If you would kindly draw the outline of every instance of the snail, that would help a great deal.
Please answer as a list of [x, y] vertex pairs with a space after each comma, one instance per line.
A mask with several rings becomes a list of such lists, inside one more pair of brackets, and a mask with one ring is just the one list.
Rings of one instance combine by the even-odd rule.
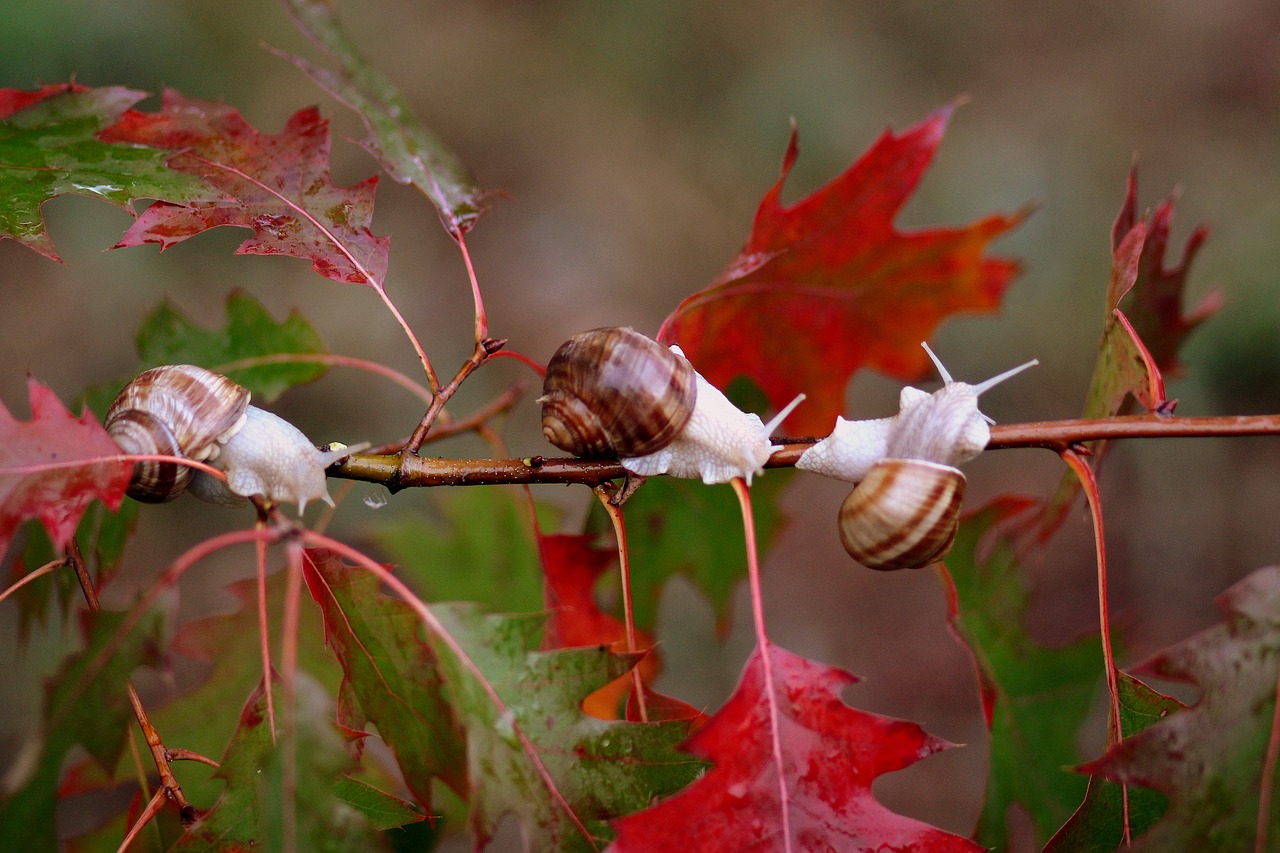
[[167, 365], [145, 371], [126, 385], [109, 408], [103, 425], [125, 453], [171, 455], [208, 463], [226, 474], [226, 483], [207, 473], [173, 462], [143, 461], [136, 463], [127, 494], [142, 502], [163, 503], [187, 491], [204, 500], [232, 507], [244, 504], [247, 496], [260, 495], [276, 503], [296, 503], [301, 513], [308, 501], [319, 500], [334, 505], [327, 491], [325, 469], [354, 451], [345, 447], [323, 453], [292, 425], [277, 416], [249, 404], [251, 392], [226, 377], [194, 365]]
[[889, 418], [855, 421], [838, 418], [833, 433], [801, 454], [795, 467], [858, 483], [842, 503], [838, 518], [840, 537], [845, 550], [863, 565], [880, 570], [919, 568], [934, 563], [946, 554], [955, 538], [966, 481], [958, 467], [978, 455], [990, 441], [989, 420], [978, 409], [978, 396], [1001, 382], [1038, 363], [1035, 359], [976, 385], [955, 381], [927, 345], [922, 344], [944, 380], [944, 386], [931, 394], [909, 386], [901, 389], [899, 414]]
[[678, 477], [700, 477], [706, 484], [723, 483], [740, 476], [749, 484], [771, 455], [770, 433], [804, 397], [798, 397], [768, 423], [733, 406], [721, 392], [697, 373], [678, 346], [666, 347], [629, 327], [604, 327], [583, 332], [562, 344], [549, 362], [541, 398], [543, 433], [553, 445], [575, 455], [590, 458], [617, 458], [630, 473], [647, 476], [666, 473]]

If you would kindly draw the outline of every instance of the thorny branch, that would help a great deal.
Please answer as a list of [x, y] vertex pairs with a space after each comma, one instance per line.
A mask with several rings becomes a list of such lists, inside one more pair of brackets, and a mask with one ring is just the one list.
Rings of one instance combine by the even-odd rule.
[[[520, 459], [451, 459], [393, 455], [355, 454], [329, 470], [330, 476], [382, 484], [393, 490], [415, 487], [506, 484], [581, 484], [593, 487], [628, 474], [617, 461], [534, 456]], [[1104, 418], [1033, 422], [992, 426], [988, 449], [1043, 448], [1059, 453], [1079, 444], [1101, 439], [1280, 435], [1280, 415], [1201, 417], [1174, 417], [1155, 413]], [[791, 467], [816, 438], [780, 439], [766, 467]]]

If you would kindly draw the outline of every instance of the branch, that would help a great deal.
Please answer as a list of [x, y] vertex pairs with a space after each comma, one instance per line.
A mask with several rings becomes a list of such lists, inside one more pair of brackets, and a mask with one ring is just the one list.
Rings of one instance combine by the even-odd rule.
[[[345, 461], [328, 469], [329, 476], [382, 484], [394, 491], [411, 487], [512, 484], [579, 484], [594, 487], [607, 481], [626, 477], [628, 473], [617, 461], [535, 456], [522, 459], [448, 459], [393, 455], [354, 454]], [[1105, 418], [1034, 422], [993, 426], [988, 449], [1043, 448], [1059, 453], [1081, 443], [1101, 439], [1280, 435], [1280, 415], [1204, 417], [1172, 417], [1155, 413]], [[819, 439], [781, 439], [765, 467], [792, 467], [801, 454]]]

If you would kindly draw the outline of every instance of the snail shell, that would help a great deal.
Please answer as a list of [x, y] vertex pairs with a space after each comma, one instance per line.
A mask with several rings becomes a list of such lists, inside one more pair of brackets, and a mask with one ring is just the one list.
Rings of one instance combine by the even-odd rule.
[[556, 447], [585, 458], [643, 456], [668, 445], [690, 420], [696, 403], [697, 391], [695, 372], [689, 362], [651, 339], [627, 327], [609, 327], [590, 330], [573, 337], [559, 347], [548, 365], [541, 399], [543, 434]]
[[871, 568], [885, 570], [922, 567], [943, 558], [955, 539], [966, 480], [958, 467], [978, 455], [991, 438], [987, 419], [978, 408], [980, 394], [1038, 362], [1033, 360], [976, 385], [955, 381], [925, 344], [944, 382], [944, 386], [931, 394], [912, 387], [904, 387], [900, 393], [898, 414], [889, 418], [855, 421], [838, 418], [831, 435], [811, 447], [797, 460], [796, 467], [857, 483], [840, 507], [838, 526], [841, 542], [852, 557]]
[[[226, 440], [244, 426], [251, 392], [221, 375], [193, 365], [169, 365], [148, 370], [126, 385], [109, 408], [104, 423], [107, 432], [126, 453], [174, 455], [201, 462], [215, 459]], [[174, 499], [185, 490], [192, 480], [194, 469], [174, 463], [143, 461], [136, 463], [127, 493], [139, 501], [157, 503]]]
[[194, 365], [169, 365], [145, 371], [125, 386], [109, 409], [103, 425], [125, 453], [170, 455], [207, 463], [224, 472], [227, 481], [178, 463], [144, 461], [136, 463], [127, 494], [143, 502], [165, 502], [188, 490], [203, 500], [231, 507], [243, 505], [249, 496], [260, 495], [275, 503], [297, 503], [301, 512], [309, 500], [321, 500], [332, 505], [324, 470], [360, 447], [322, 452], [295, 427], [274, 414], [249, 405], [250, 392], [224, 376]]
[[880, 570], [919, 568], [940, 560], [952, 545], [958, 529], [959, 513], [965, 490], [965, 476], [956, 468], [923, 459], [883, 459], [872, 466], [866, 476], [841, 504], [838, 519], [838, 528], [842, 545], [852, 557], [869, 568]]
[[741, 476], [748, 484], [773, 453], [768, 435], [804, 397], [800, 395], [767, 425], [756, 415], [742, 412], [695, 370], [678, 347], [667, 348], [628, 327], [591, 329], [560, 346], [548, 366], [541, 403], [544, 434], [553, 445], [583, 457], [616, 457], [629, 472], [645, 476], [668, 474], [678, 477], [701, 478], [707, 484], [724, 483]]

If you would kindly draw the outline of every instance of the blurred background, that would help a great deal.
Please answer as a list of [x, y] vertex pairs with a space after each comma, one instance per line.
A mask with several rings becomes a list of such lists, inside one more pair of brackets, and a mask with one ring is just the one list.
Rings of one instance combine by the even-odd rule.
[[[976, 381], [1035, 356], [1041, 367], [984, 397], [983, 409], [999, 422], [1073, 417], [1080, 409], [1100, 334], [1113, 224], [1131, 162], [1138, 161], [1141, 210], [1177, 193], [1172, 264], [1193, 227], [1206, 222], [1212, 234], [1190, 273], [1189, 302], [1220, 287], [1226, 306], [1185, 348], [1185, 372], [1168, 383], [1181, 415], [1280, 411], [1280, 240], [1280, 5], [1262, 0], [1037, 3], [713, 2], [336, 2], [354, 39], [487, 187], [503, 192], [469, 238], [494, 334], [540, 362], [568, 335], [599, 324], [629, 324], [651, 334], [682, 297], [708, 284], [745, 241], [758, 200], [774, 180], [794, 117], [802, 152], [786, 188], [789, 201], [811, 192], [846, 168], [887, 126], [902, 131], [942, 104], [964, 97], [932, 168], [898, 223], [904, 228], [957, 224], [1034, 203], [1036, 214], [993, 249], [1026, 264], [998, 316], [954, 317], [942, 326], [935, 347], [956, 378]], [[371, 290], [322, 281], [300, 260], [233, 256], [245, 232], [222, 228], [157, 255], [152, 247], [104, 253], [130, 223], [126, 213], [87, 198], [59, 197], [43, 207], [63, 266], [6, 241], [0, 245], [0, 399], [25, 418], [28, 371], [69, 401], [88, 385], [127, 379], [137, 363], [132, 329], [163, 297], [207, 325], [219, 324], [228, 289], [245, 288], [280, 317], [298, 306], [336, 352], [379, 360], [413, 375], [414, 354]], [[857, 708], [916, 720], [937, 735], [973, 748], [953, 750], [877, 782], [876, 792], [890, 807], [967, 834], [981, 802], [985, 736], [968, 659], [946, 634], [942, 590], [932, 573], [877, 575], [849, 563], [831, 527], [844, 487], [798, 476], [783, 500], [793, 519], [764, 566], [769, 623], [778, 644], [864, 676], [845, 696]], [[27, 88], [68, 79], [228, 101], [264, 132], [277, 133], [292, 111], [315, 102], [334, 120], [334, 180], [347, 185], [374, 173], [356, 119], [263, 45], [315, 57], [279, 6], [259, 1], [112, 4], [95, 0], [9, 0], [0, 29], [0, 87]], [[1280, 479], [1280, 440], [1133, 441], [1113, 449], [1104, 483], [1113, 612], [1129, 663], [1218, 620], [1212, 596], [1280, 553], [1273, 497]], [[462, 264], [424, 198], [385, 179], [379, 187], [375, 232], [393, 236], [389, 291], [444, 374], [471, 352], [471, 302]], [[752, 644], [744, 595], [728, 638], [717, 638], [708, 606], [677, 581], [662, 608], [666, 691], [708, 709], [724, 701]], [[291, 391], [274, 407], [318, 439], [385, 441], [405, 433], [421, 411], [400, 388], [337, 370], [317, 384]], [[1033, 634], [1045, 643], [1064, 643], [1097, 625], [1091, 534], [1080, 511], [1034, 571]], [[183, 502], [144, 512], [141, 540], [114, 592], [122, 602], [197, 537], [237, 522]], [[968, 469], [971, 507], [1003, 492], [1046, 493], [1062, 473], [1053, 455], [1022, 451], [985, 454]], [[24, 739], [40, 700], [41, 650], [62, 644], [57, 620], [32, 636], [33, 658], [18, 663], [23, 689], [0, 701], [0, 755]], [[379, 511], [362, 502], [377, 490], [357, 486], [333, 530], [352, 541], [390, 513], [435, 512], [426, 494], [400, 495]], [[186, 579], [178, 608], [189, 615], [228, 604], [221, 586], [247, 569], [232, 562]], [[465, 386], [451, 410], [463, 414], [531, 373], [512, 360], [498, 360]], [[862, 418], [892, 413], [898, 385], [869, 374], [851, 383], [848, 411]], [[532, 391], [504, 426], [512, 454], [544, 453]], [[541, 487], [537, 497], [561, 504], [571, 525], [587, 505], [582, 492]], [[460, 439], [430, 452], [461, 457], [489, 453], [478, 440]], [[14, 615], [0, 607], [0, 649], [15, 643]]]

